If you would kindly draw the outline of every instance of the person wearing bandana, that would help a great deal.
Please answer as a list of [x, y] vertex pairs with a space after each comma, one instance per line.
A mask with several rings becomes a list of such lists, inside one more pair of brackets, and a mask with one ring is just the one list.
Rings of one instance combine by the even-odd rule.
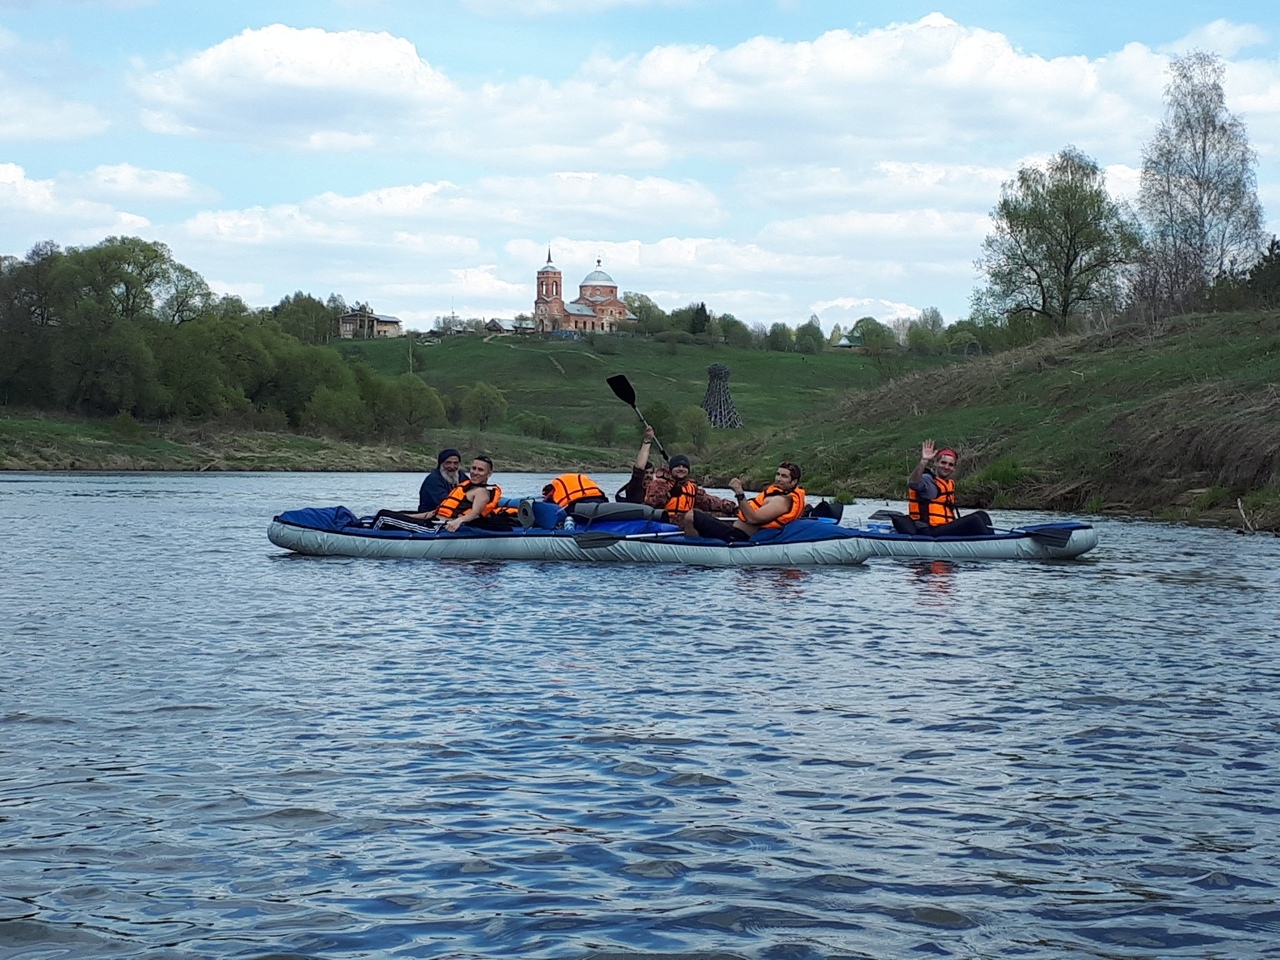
[[979, 510], [960, 517], [955, 500], [955, 474], [958, 464], [958, 455], [953, 448], [936, 449], [934, 440], [923, 441], [920, 460], [908, 478], [908, 496], [909, 516], [894, 516], [893, 524], [897, 532], [936, 537], [987, 535], [994, 531], [987, 512]]

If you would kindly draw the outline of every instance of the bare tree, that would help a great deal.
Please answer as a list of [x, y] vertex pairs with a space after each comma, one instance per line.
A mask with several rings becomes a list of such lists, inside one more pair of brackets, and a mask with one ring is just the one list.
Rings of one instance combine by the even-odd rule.
[[1226, 69], [1216, 55], [1196, 50], [1171, 62], [1169, 82], [1165, 90], [1166, 116], [1154, 137], [1144, 148], [1139, 200], [1140, 211], [1147, 228], [1147, 246], [1137, 277], [1137, 293], [1158, 315], [1193, 307], [1217, 278], [1233, 275], [1254, 263], [1262, 247], [1262, 212], [1256, 189], [1256, 155], [1249, 142], [1244, 123], [1226, 108], [1223, 84]]
[[1118, 298], [1123, 269], [1137, 258], [1140, 245], [1139, 229], [1126, 208], [1111, 199], [1105, 188], [1105, 176], [1095, 161], [1069, 145], [1042, 167], [1022, 167], [1014, 179], [1003, 184], [1001, 198], [992, 212], [993, 231], [983, 242], [983, 254], [975, 265], [988, 276], [988, 287], [980, 296], [1009, 321], [1042, 323], [1058, 334], [1066, 331], [1074, 320], [1108, 309]]

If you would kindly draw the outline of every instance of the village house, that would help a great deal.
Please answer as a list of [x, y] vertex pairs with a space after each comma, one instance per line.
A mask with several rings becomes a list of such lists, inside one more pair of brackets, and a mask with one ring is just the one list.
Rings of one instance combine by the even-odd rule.
[[364, 309], [357, 309], [344, 314], [338, 318], [338, 336], [343, 339], [368, 339], [404, 336], [403, 323], [396, 317], [376, 314]]

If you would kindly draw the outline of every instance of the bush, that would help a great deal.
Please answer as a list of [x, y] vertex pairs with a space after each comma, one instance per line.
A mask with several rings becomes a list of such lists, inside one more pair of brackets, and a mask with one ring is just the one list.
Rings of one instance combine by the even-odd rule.
[[108, 422], [108, 427], [111, 433], [117, 437], [126, 440], [135, 440], [142, 435], [144, 429], [129, 412], [121, 412]]
[[658, 342], [666, 344], [673, 344], [692, 345], [697, 343], [697, 338], [692, 334], [683, 330], [667, 330], [656, 335], [654, 339]]
[[558, 442], [565, 440], [565, 432], [555, 421], [546, 416], [533, 414], [529, 412], [522, 412], [510, 421], [523, 435], [545, 440]]
[[695, 450], [701, 452], [705, 449], [711, 433], [711, 427], [707, 413], [701, 407], [691, 406], [681, 410], [678, 419], [682, 434], [688, 437]]
[[606, 447], [612, 447], [616, 440], [619, 427], [616, 421], [612, 420], [606, 420], [597, 425], [592, 432], [592, 440], [596, 445]]

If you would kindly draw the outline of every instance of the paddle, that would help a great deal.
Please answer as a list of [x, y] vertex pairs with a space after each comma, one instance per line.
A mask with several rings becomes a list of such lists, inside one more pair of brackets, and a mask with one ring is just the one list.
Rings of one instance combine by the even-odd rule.
[[1030, 536], [1033, 541], [1045, 546], [1057, 548], [1064, 548], [1069, 544], [1074, 530], [1055, 527], [1042, 528], [1024, 527], [1024, 528], [1011, 530], [1012, 533], [1021, 533]]
[[[636, 395], [633, 387], [625, 375], [619, 374], [608, 377], [606, 381], [616, 396], [625, 403], [632, 407], [641, 421], [646, 427], [650, 426], [636, 404]], [[664, 461], [670, 462], [670, 458], [659, 440], [655, 435], [654, 441]]]
[[623, 541], [643, 541], [654, 542], [661, 538], [683, 536], [683, 531], [669, 531], [650, 533], [624, 535], [600, 531], [588, 531], [574, 536], [576, 545], [585, 550], [605, 548]]

